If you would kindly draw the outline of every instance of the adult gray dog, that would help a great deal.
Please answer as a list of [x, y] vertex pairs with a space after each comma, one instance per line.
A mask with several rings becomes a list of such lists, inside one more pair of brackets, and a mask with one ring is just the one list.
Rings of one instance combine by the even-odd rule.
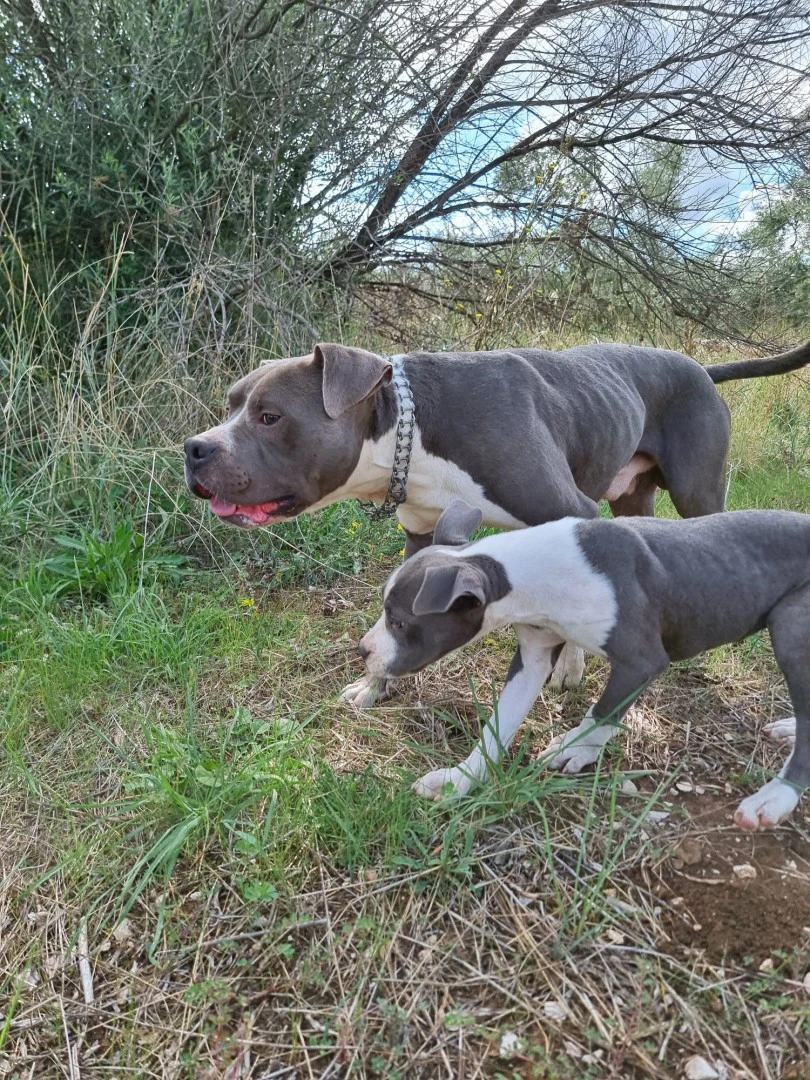
[[742, 639], [767, 626], [795, 708], [796, 746], [778, 776], [742, 801], [735, 814], [736, 823], [749, 831], [776, 825], [795, 808], [810, 776], [810, 516], [782, 511], [739, 511], [688, 521], [649, 520], [608, 521], [567, 518], [512, 534], [502, 534], [467, 543], [482, 514], [459, 500], [446, 509], [435, 529], [434, 547], [421, 551], [392, 574], [384, 590], [384, 610], [377, 623], [361, 640], [360, 650], [372, 675], [407, 675], [500, 626], [513, 625], [520, 642], [496, 711], [485, 724], [481, 742], [461, 765], [428, 773], [413, 786], [419, 794], [439, 799], [446, 791], [464, 795], [509, 745], [552, 670], [555, 654], [567, 640], [610, 660], [610, 673], [604, 691], [578, 727], [558, 737], [547, 750], [549, 766], [574, 773], [595, 761], [634, 698], [673, 662]]
[[[237, 382], [228, 393], [228, 419], [184, 443], [187, 485], [224, 521], [243, 527], [271, 525], [349, 497], [393, 504], [406, 534], [405, 559], [431, 543], [433, 530], [443, 510], [457, 497], [479, 508], [487, 525], [516, 529], [566, 517], [596, 517], [598, 500], [606, 499], [615, 515], [652, 515], [656, 488], [666, 488], [681, 517], [701, 516], [723, 510], [731, 416], [714, 384], [793, 371], [810, 363], [810, 342], [778, 356], [719, 364], [706, 368], [679, 352], [614, 344], [595, 344], [557, 352], [531, 349], [470, 353], [415, 353], [391, 358], [336, 344], [318, 344], [313, 354], [268, 362]], [[345, 689], [344, 698], [366, 708], [386, 692], [388, 684], [365, 677]], [[573, 685], [582, 677], [583, 659], [580, 650], [564, 649], [551, 682]]]

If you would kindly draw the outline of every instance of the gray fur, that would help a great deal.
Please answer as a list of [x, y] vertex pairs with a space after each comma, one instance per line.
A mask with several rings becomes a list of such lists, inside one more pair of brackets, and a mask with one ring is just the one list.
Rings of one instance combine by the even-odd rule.
[[679, 511], [686, 517], [723, 509], [725, 463], [730, 429], [729, 412], [706, 372], [698, 363], [678, 353], [640, 347], [602, 344], [560, 351], [522, 350], [473, 354], [414, 354], [403, 362], [416, 401], [416, 417], [424, 447], [431, 453], [454, 463], [480, 483], [486, 497], [529, 526], [565, 516], [596, 517], [598, 504], [616, 474], [638, 452], [651, 457], [657, 484], [669, 489]]
[[487, 597], [486, 580], [476, 566], [463, 562], [456, 561], [429, 567], [425, 572], [422, 584], [413, 602], [412, 610], [416, 616], [445, 613], [460, 600], [467, 600], [470, 606], [485, 604]]
[[315, 345], [314, 356], [315, 364], [321, 367], [323, 374], [323, 399], [325, 412], [331, 419], [335, 419], [391, 382], [392, 367], [389, 361], [364, 350], [328, 343]]
[[712, 380], [716, 384], [732, 380], [771, 376], [791, 372], [805, 367], [810, 361], [810, 342], [806, 342], [797, 347], [772, 357], [761, 359], [749, 359], [713, 365], [706, 369]]
[[[529, 349], [480, 353], [411, 353], [403, 361], [415, 400], [417, 427], [427, 452], [457, 464], [482, 487], [485, 497], [528, 526], [572, 514], [592, 518], [613, 477], [638, 453], [649, 455], [653, 468], [641, 478], [642, 496], [626, 495], [614, 502], [615, 513], [649, 512], [656, 484], [668, 490], [681, 516], [696, 516], [722, 509], [730, 424], [728, 410], [712, 383], [797, 369], [810, 361], [810, 345], [770, 361], [750, 360], [706, 369], [680, 353], [637, 346], [596, 344], [556, 352]], [[212, 491], [221, 498], [251, 505], [289, 495], [284, 518], [304, 512], [344, 484], [358, 462], [363, 439], [378, 439], [396, 424], [396, 406], [388, 361], [363, 350], [321, 343], [312, 356], [272, 362], [246, 376], [230, 390], [231, 412], [239, 417], [224, 440], [221, 424], [186, 443], [186, 477], [190, 489], [204, 498]], [[257, 432], [256, 417], [267, 406], [284, 415], [277, 428]], [[411, 535], [408, 554], [422, 545]]]
[[738, 641], [769, 627], [776, 657], [787, 679], [796, 713], [796, 748], [784, 778], [804, 789], [810, 782], [810, 516], [783, 511], [756, 510], [730, 512], [686, 522], [649, 519], [582, 522], [577, 528], [578, 541], [590, 564], [611, 579], [618, 604], [618, 617], [604, 649], [612, 667], [608, 686], [593, 710], [594, 717], [615, 719], [626, 711], [625, 697], [640, 691], [673, 661], [690, 658], [718, 646]]
[[452, 502], [442, 514], [433, 533], [433, 543], [437, 545], [446, 545], [451, 546], [466, 543], [472, 534], [481, 524], [483, 517], [482, 511], [478, 508], [471, 507], [462, 500], [458, 499]]
[[607, 655], [616, 661], [648, 651], [650, 641], [663, 648], [671, 662], [691, 657], [712, 648], [742, 639], [766, 627], [768, 614], [781, 598], [810, 580], [810, 516], [785, 511], [757, 510], [729, 512], [685, 522], [656, 519], [583, 522], [577, 526], [578, 540], [589, 562], [612, 580], [620, 614], [606, 647]]
[[[555, 352], [534, 349], [476, 353], [411, 353], [403, 360], [414, 398], [417, 431], [427, 452], [458, 466], [481, 488], [486, 499], [526, 526], [570, 515], [593, 518], [615, 475], [639, 453], [649, 459], [650, 469], [637, 478], [634, 488], [611, 500], [614, 515], [651, 515], [657, 486], [667, 489], [679, 514], [690, 518], [724, 509], [725, 472], [731, 417], [713, 382], [793, 371], [810, 361], [810, 344], [771, 360], [740, 361], [706, 370], [683, 354], [637, 346], [596, 344]], [[234, 422], [211, 429], [186, 442], [186, 480], [190, 490], [203, 499], [212, 495], [241, 506], [280, 500], [272, 521], [286, 520], [323, 503], [352, 477], [364, 445], [389, 433], [397, 421], [397, 405], [386, 360], [364, 351], [322, 343], [312, 356], [272, 362], [238, 381], [229, 394]], [[407, 531], [406, 559], [430, 543], [432, 534]], [[283, 416], [275, 427], [262, 428], [257, 419], [265, 407]], [[226, 519], [241, 527], [250, 524], [241, 511]], [[422, 510], [411, 492], [409, 507]], [[383, 480], [378, 497], [384, 497], [388, 482]]]
[[582, 522], [577, 529], [579, 542], [588, 561], [611, 579], [620, 610], [605, 649], [612, 670], [607, 688], [593, 709], [593, 716], [615, 719], [625, 712], [624, 697], [645, 687], [674, 660], [685, 660], [704, 651], [736, 642], [769, 626], [776, 658], [786, 678], [796, 712], [796, 748], [784, 778], [804, 789], [810, 782], [810, 515], [774, 510], [742, 510], [683, 522], [657, 521], [651, 518], [612, 522]]

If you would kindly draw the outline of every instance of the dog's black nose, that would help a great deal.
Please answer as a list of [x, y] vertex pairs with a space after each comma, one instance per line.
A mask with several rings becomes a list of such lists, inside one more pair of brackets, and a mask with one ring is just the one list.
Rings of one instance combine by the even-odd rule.
[[362, 638], [358, 645], [358, 651], [361, 657], [365, 661], [368, 656], [370, 651], [364, 644]]
[[184, 448], [186, 460], [191, 467], [198, 466], [209, 460], [214, 454], [216, 450], [216, 445], [201, 438], [192, 438], [185, 441]]

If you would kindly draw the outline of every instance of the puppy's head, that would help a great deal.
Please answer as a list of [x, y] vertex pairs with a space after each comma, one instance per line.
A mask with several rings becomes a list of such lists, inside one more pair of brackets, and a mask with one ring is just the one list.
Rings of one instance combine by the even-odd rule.
[[360, 651], [371, 675], [394, 676], [415, 673], [487, 631], [487, 610], [489, 605], [505, 596], [510, 587], [503, 565], [489, 556], [467, 551], [467, 540], [481, 521], [481, 512], [458, 500], [451, 504], [441, 517], [434, 533], [434, 545], [416, 554], [391, 575], [384, 589], [384, 610], [378, 621], [360, 642]]

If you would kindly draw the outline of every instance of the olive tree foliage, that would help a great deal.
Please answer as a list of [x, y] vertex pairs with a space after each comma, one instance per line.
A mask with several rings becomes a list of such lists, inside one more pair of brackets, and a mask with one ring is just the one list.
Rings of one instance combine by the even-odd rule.
[[486, 319], [480, 284], [508, 271], [544, 317], [566, 296], [656, 313], [668, 310], [713, 326], [733, 323], [721, 279], [731, 263], [716, 259], [704, 226], [721, 194], [712, 174], [775, 176], [805, 170], [808, 13], [803, 4], [784, 0], [715, 0], [678, 4], [648, 0], [509, 0], [0, 0], [0, 204], [2, 308], [7, 317], [27, 288], [81, 326], [84, 344], [157, 320], [180, 352], [261, 336], [280, 352], [306, 347], [327, 328], [339, 333], [353, 297], [385, 313], [393, 332], [404, 297], [432, 300], [472, 321]]
[[209, 345], [220, 346], [235, 328], [234, 319], [280, 330], [279, 348], [313, 335], [308, 288], [313, 255], [313, 184], [325, 170], [347, 198], [385, 132], [371, 129], [385, 123], [395, 68], [381, 30], [394, 15], [407, 22], [410, 4], [365, 0], [344, 12], [295, 2], [240, 4], [195, 0], [1, 0], [0, 23], [6, 61], [0, 77], [0, 181], [4, 266], [18, 297], [22, 271], [49, 296], [56, 281], [72, 280], [72, 287], [58, 291], [65, 304], [98, 313], [98, 295], [136, 323], [151, 311], [174, 322], [181, 337], [202, 333]]
[[794, 175], [786, 184], [766, 189], [760, 194], [757, 217], [745, 231], [741, 239], [741, 245], [748, 263], [755, 271], [755, 288], [749, 288], [740, 299], [763, 320], [775, 317], [800, 331], [806, 326], [810, 302], [810, 179], [805, 175]]

